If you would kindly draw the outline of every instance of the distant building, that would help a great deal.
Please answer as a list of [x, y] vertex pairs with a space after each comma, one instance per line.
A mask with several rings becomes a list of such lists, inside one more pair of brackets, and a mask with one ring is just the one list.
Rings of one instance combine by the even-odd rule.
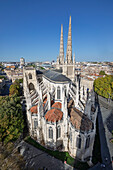
[[15, 68], [15, 66], [13, 65], [9, 66], [6, 66], [6, 68], [10, 70], [14, 70]]
[[12, 80], [13, 83], [16, 79], [22, 79], [23, 77], [23, 69], [22, 68], [18, 68], [14, 70], [10, 69], [11, 68], [8, 68], [4, 69], [4, 71], [6, 74], [8, 78], [8, 79]]
[[2, 62], [2, 65], [4, 65], [4, 67], [5, 67], [10, 66], [8, 67], [13, 66], [18, 67], [18, 63], [16, 62]]
[[20, 68], [24, 68], [22, 67], [25, 66], [25, 60], [22, 56], [22, 58], [20, 58]]

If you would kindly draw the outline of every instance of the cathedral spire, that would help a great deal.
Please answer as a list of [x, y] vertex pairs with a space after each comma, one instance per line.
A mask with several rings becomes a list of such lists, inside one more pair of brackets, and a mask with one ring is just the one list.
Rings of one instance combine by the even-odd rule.
[[67, 45], [67, 51], [66, 58], [66, 62], [70, 64], [71, 62], [72, 64], [72, 43], [71, 30], [71, 17], [70, 15], [69, 26], [68, 38]]
[[60, 63], [63, 64], [64, 62], [64, 50], [63, 37], [63, 25], [61, 23], [61, 32], [60, 45], [60, 54], [59, 52]]

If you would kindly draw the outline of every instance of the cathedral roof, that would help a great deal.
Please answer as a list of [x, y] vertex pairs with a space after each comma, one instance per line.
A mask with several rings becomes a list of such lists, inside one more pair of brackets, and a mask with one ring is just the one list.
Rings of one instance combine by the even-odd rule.
[[38, 112], [37, 107], [39, 105], [34, 105], [36, 106], [32, 106], [30, 109], [31, 113], [37, 113]]
[[43, 75], [45, 75], [43, 76], [51, 81], [62, 83], [63, 82], [70, 82], [71, 80], [64, 75], [60, 73], [54, 71], [48, 70], [46, 71], [45, 71]]
[[52, 109], [50, 110], [46, 113], [45, 117], [47, 121], [56, 122], [62, 119], [63, 115], [63, 112], [61, 110], [57, 109]]
[[75, 108], [71, 108], [70, 113], [70, 120], [73, 126], [77, 129], [81, 131], [86, 131], [86, 132], [93, 129], [93, 124], [91, 120], [81, 112], [79, 110]]
[[52, 108], [56, 108], [61, 109], [62, 105], [60, 102], [55, 102], [52, 106]]

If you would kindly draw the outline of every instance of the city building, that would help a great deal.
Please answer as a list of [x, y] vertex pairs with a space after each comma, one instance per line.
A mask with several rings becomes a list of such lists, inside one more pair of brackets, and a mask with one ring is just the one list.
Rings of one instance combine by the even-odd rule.
[[24, 68], [22, 67], [25, 66], [25, 60], [22, 56], [22, 58], [20, 58], [20, 68]]
[[21, 68], [14, 69], [12, 70], [11, 68], [8, 68], [4, 69], [4, 71], [6, 74], [9, 80], [12, 80], [13, 83], [16, 79], [22, 79], [23, 77], [23, 69]]

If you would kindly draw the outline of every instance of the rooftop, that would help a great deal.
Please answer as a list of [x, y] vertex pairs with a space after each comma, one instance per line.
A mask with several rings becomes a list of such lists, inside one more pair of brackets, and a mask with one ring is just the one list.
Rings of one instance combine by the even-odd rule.
[[48, 70], [45, 72], [44, 73], [44, 77], [52, 81], [61, 83], [64, 82], [70, 82], [71, 80], [64, 75], [60, 73], [54, 71]]
[[58, 109], [52, 109], [48, 111], [45, 116], [46, 120], [52, 122], [56, 122], [62, 119], [63, 115], [63, 112]]
[[52, 108], [56, 108], [61, 109], [62, 105], [60, 102], [55, 102], [52, 106]]
[[71, 121], [73, 126], [77, 129], [81, 131], [86, 131], [86, 132], [93, 129], [93, 124], [91, 120], [81, 112], [77, 109], [75, 108], [71, 108], [70, 113], [70, 121]]
[[37, 106], [39, 105], [34, 105], [36, 106], [32, 106], [30, 109], [31, 113], [38, 113]]

